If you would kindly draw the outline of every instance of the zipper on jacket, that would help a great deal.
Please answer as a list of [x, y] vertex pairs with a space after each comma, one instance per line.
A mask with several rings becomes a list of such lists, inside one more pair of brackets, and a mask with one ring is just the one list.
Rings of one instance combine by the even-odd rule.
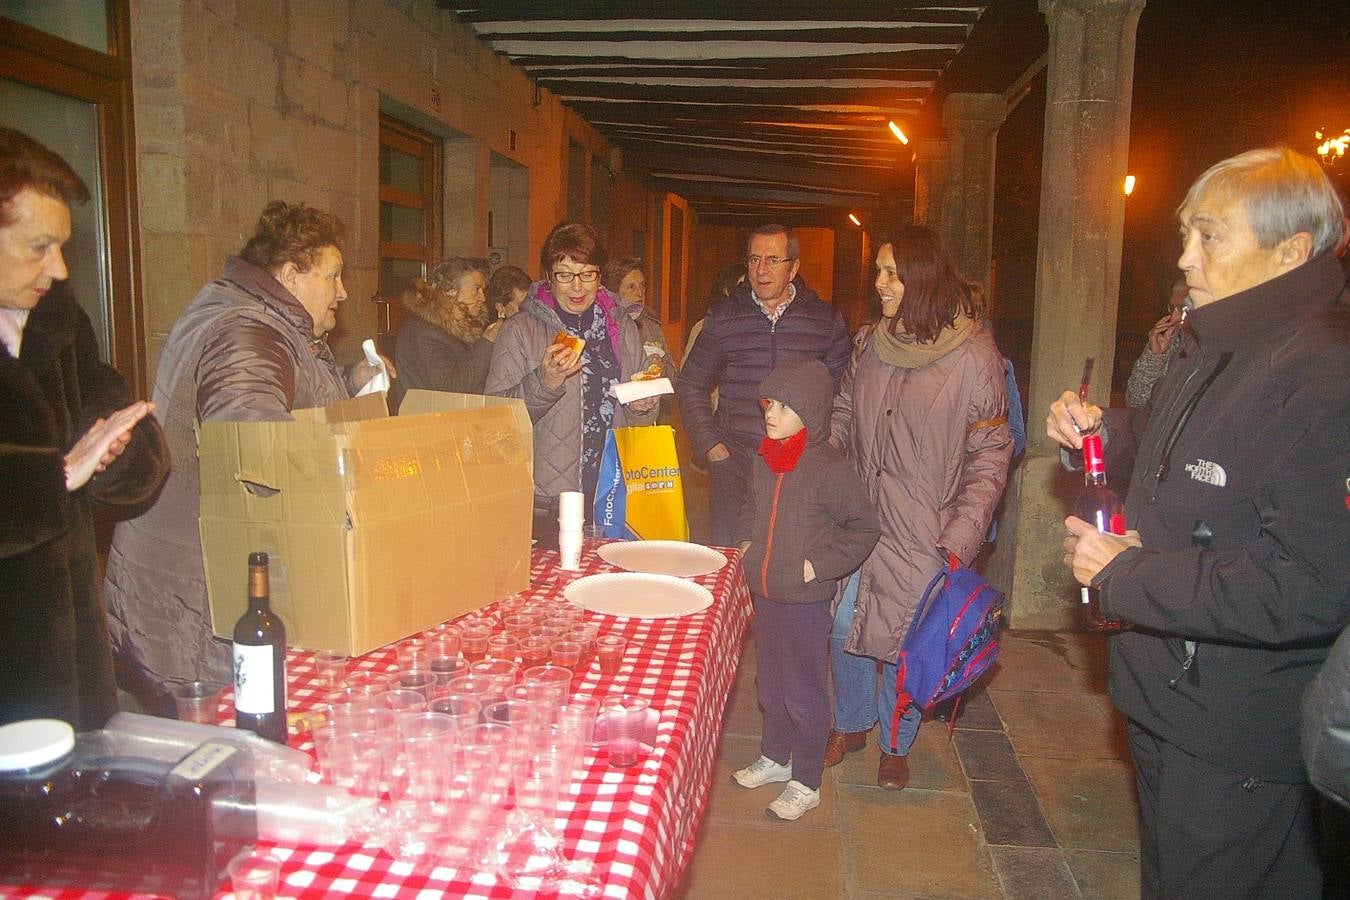
[[761, 595], [767, 598], [769, 593], [767, 581], [767, 575], [772, 553], [773, 541], [775, 532], [779, 498], [785, 473], [779, 473], [776, 479], [766, 538], [763, 562], [761, 568]]

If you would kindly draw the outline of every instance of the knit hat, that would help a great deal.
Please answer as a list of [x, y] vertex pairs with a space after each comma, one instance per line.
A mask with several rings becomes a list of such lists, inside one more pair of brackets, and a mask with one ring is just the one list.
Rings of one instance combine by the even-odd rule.
[[809, 433], [809, 444], [814, 445], [829, 437], [834, 393], [834, 382], [827, 367], [818, 359], [806, 357], [777, 364], [760, 385], [760, 396], [778, 401], [791, 408], [802, 420]]

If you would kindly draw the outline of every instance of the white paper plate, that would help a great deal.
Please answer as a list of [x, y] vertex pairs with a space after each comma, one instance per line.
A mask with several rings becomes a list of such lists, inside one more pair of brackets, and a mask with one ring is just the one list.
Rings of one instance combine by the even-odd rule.
[[673, 386], [667, 377], [647, 380], [616, 383], [613, 387], [613, 394], [619, 402], [625, 404], [655, 396], [670, 395], [674, 393]]
[[727, 564], [727, 559], [722, 553], [703, 545], [679, 541], [656, 540], [652, 541], [629, 541], [609, 543], [600, 546], [597, 552], [600, 557], [611, 564], [632, 572], [688, 577], [703, 575], [717, 571]]
[[563, 593], [567, 600], [586, 609], [608, 615], [641, 618], [667, 618], [693, 614], [709, 607], [714, 599], [711, 592], [701, 585], [684, 579], [666, 575], [626, 572], [601, 574], [583, 577], [565, 586]]

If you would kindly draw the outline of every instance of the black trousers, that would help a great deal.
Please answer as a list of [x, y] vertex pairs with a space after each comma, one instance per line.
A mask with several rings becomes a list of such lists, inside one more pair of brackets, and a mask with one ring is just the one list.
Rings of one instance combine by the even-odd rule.
[[833, 623], [829, 601], [799, 604], [775, 602], [752, 593], [756, 647], [756, 678], [757, 698], [762, 714], [761, 754], [781, 764], [791, 763], [793, 779], [816, 791], [822, 781], [824, 754], [832, 719], [829, 688], [829, 636]]
[[753, 458], [750, 451], [738, 445], [726, 443], [731, 457], [721, 462], [709, 462], [710, 484], [711, 544], [718, 546], [734, 546], [736, 525], [749, 488], [750, 467]]
[[1128, 734], [1135, 766], [1140, 808], [1141, 897], [1163, 900], [1188, 900], [1192, 898], [1305, 898], [1316, 900], [1322, 896], [1322, 874], [1317, 847], [1315, 798], [1310, 785], [1267, 782], [1213, 765], [1186, 753], [1131, 721]]

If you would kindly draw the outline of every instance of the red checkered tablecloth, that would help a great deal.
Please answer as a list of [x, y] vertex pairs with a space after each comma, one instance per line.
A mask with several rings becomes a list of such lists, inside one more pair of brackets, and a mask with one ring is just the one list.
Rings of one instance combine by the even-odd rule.
[[[708, 609], [690, 616], [662, 619], [618, 618], [587, 612], [587, 620], [600, 623], [604, 632], [623, 634], [629, 640], [628, 663], [618, 675], [601, 677], [595, 662], [574, 686], [574, 693], [601, 695], [614, 691], [645, 697], [660, 715], [654, 747], [638, 766], [625, 771], [608, 767], [604, 754], [588, 756], [586, 768], [558, 809], [568, 859], [592, 861], [606, 898], [663, 897], [673, 889], [693, 852], [695, 833], [707, 802], [724, 710], [737, 667], [742, 637], [751, 613], [750, 598], [738, 557], [732, 552], [729, 564], [716, 573], [692, 579], [712, 590], [714, 602]], [[446, 866], [417, 866], [397, 861], [380, 849], [354, 843], [330, 848], [268, 843], [262, 845], [282, 860], [280, 897], [353, 896], [399, 898], [453, 896], [502, 899], [519, 894], [484, 873], [471, 880]], [[616, 570], [593, 554], [584, 555], [580, 572], [560, 570], [556, 551], [535, 551], [529, 596], [556, 596], [575, 578]], [[327, 690], [317, 683], [312, 654], [292, 649], [287, 655], [291, 711], [312, 709]], [[128, 897], [133, 895], [57, 889], [0, 887], [0, 896], [83, 897]], [[395, 651], [391, 645], [352, 662], [357, 670], [377, 672], [395, 668]], [[313, 751], [308, 733], [293, 735], [291, 745]]]

